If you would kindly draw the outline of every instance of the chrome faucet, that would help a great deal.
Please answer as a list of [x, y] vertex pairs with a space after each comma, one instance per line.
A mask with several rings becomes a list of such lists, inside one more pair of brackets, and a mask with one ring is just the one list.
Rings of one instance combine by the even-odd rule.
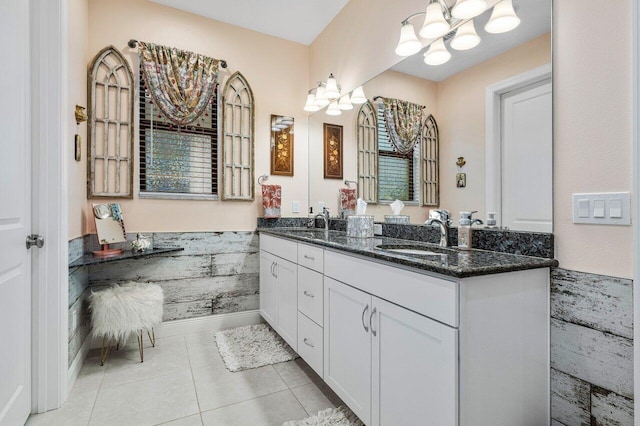
[[314, 218], [314, 222], [316, 218], [320, 218], [324, 220], [324, 230], [327, 231], [329, 230], [329, 211], [325, 206], [322, 213], [318, 213]]
[[440, 218], [432, 218], [428, 219], [425, 223], [427, 225], [438, 225], [440, 229], [440, 239], [439, 246], [444, 247], [448, 247], [448, 241], [450, 220], [448, 211], [444, 210], [438, 210], [436, 211], [440, 216]]

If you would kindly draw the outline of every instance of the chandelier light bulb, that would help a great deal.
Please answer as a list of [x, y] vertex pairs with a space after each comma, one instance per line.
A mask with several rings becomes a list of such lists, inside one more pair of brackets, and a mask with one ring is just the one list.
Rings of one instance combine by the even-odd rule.
[[315, 103], [315, 97], [313, 93], [308, 93], [307, 98], [304, 108], [305, 111], [310, 112], [315, 112], [319, 110], [320, 109]]
[[451, 57], [451, 53], [445, 47], [443, 39], [442, 38], [433, 42], [429, 47], [428, 51], [424, 55], [424, 62], [429, 65], [435, 66], [443, 64], [449, 61]]
[[465, 50], [472, 49], [480, 43], [480, 38], [477, 33], [475, 29], [473, 20], [469, 20], [464, 24], [457, 29], [455, 37], [451, 40], [450, 45], [452, 49], [459, 50]]
[[516, 14], [513, 7], [512, 0], [503, 0], [494, 6], [491, 16], [484, 28], [486, 32], [495, 34], [507, 32], [513, 30], [520, 24], [520, 20]]
[[450, 25], [444, 17], [443, 10], [441, 4], [437, 1], [429, 4], [426, 9], [426, 14], [424, 23], [419, 33], [422, 38], [429, 39], [433, 39], [444, 36], [446, 34], [450, 31]]
[[332, 101], [329, 105], [326, 111], [326, 114], [329, 115], [334, 116], [341, 115], [342, 111], [339, 109], [337, 101]]
[[338, 103], [338, 106], [340, 110], [349, 110], [353, 109], [353, 106], [350, 100], [349, 94], [346, 94], [341, 97]]
[[354, 89], [351, 95], [351, 99], [350, 100], [352, 104], [363, 104], [367, 102], [367, 99], [364, 93], [362, 86], [359, 86], [355, 89]]
[[337, 85], [336, 79], [334, 77], [331, 73], [326, 83], [326, 86], [324, 90], [324, 96], [328, 99], [334, 99], [339, 97], [340, 95]]
[[484, 0], [457, 0], [451, 12], [452, 16], [458, 19], [469, 19], [475, 17], [479, 15], [486, 10], [487, 6], [487, 2]]
[[414, 26], [408, 22], [404, 22], [401, 31], [400, 39], [396, 48], [395, 53], [400, 56], [409, 56], [414, 54], [418, 52], [422, 47], [422, 43], [418, 39], [415, 32]]

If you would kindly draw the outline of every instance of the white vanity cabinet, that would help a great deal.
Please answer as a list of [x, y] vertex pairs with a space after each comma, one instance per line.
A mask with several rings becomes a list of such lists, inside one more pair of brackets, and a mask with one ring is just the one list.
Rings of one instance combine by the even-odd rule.
[[297, 350], [298, 333], [297, 290], [297, 243], [264, 235], [260, 239], [261, 246], [260, 257], [260, 312], [263, 317], [281, 336], [293, 349]]
[[325, 277], [325, 381], [361, 419], [366, 425], [423, 425], [427, 412], [430, 425], [455, 425], [457, 420], [457, 330], [400, 307], [335, 280]]
[[[449, 426], [484, 426], [547, 425], [549, 421], [549, 268], [541, 268], [462, 278], [434, 274], [349, 253], [261, 235], [261, 314], [364, 422], [368, 426], [428, 425]], [[286, 279], [271, 268], [273, 263], [287, 265]], [[292, 344], [292, 322], [294, 312], [297, 316], [297, 340]], [[291, 297], [295, 279], [296, 298]]]

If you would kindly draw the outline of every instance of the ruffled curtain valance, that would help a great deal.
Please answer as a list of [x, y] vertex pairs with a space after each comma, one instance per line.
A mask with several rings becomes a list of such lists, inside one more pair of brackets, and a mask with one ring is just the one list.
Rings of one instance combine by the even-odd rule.
[[144, 78], [154, 103], [162, 112], [166, 118], [178, 125], [190, 124], [199, 118], [209, 104], [214, 93], [218, 78], [219, 60], [202, 55], [170, 47], [142, 42], [138, 42], [140, 57]]
[[383, 98], [385, 124], [392, 144], [399, 154], [406, 155], [412, 152], [416, 144], [420, 142], [422, 135], [422, 121], [423, 107], [413, 103], [401, 100], [389, 98]]

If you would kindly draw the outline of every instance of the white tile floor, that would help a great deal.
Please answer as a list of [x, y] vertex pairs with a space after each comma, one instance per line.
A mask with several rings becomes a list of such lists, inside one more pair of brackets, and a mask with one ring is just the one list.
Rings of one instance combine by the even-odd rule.
[[199, 425], [234, 426], [256, 426], [279, 425], [288, 420], [301, 419], [324, 409], [342, 404], [339, 399], [301, 359], [256, 369], [233, 373], [227, 370], [217, 350], [212, 335], [189, 335], [182, 337], [159, 338], [155, 349], [145, 343], [145, 363], [140, 363], [137, 347], [135, 343], [113, 352], [103, 367], [99, 366], [99, 353], [93, 353], [87, 359], [67, 400], [61, 409], [30, 417], [27, 422], [28, 426], [125, 425], [156, 425], [187, 426]]

